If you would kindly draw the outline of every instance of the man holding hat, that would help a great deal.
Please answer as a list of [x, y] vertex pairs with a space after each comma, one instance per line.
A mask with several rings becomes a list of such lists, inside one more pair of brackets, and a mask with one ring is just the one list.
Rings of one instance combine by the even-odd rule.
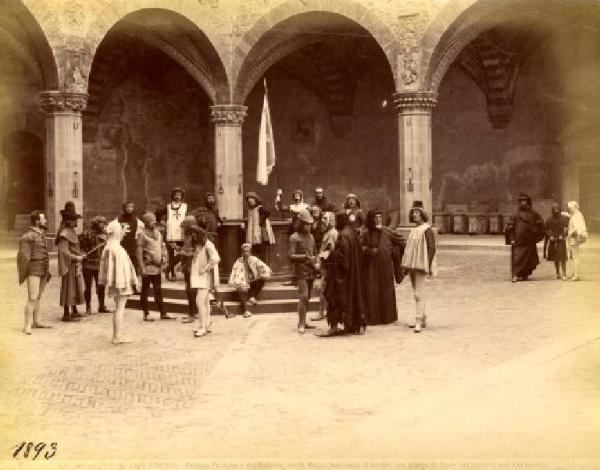
[[294, 275], [297, 285], [299, 299], [298, 306], [298, 332], [303, 335], [306, 329], [312, 329], [316, 327], [306, 324], [306, 317], [312, 292], [312, 286], [320, 268], [314, 240], [311, 230], [314, 221], [307, 209], [298, 213], [297, 219], [296, 230], [289, 238], [289, 258], [293, 265]]
[[539, 258], [536, 244], [544, 239], [545, 233], [545, 228], [544, 221], [540, 215], [532, 209], [532, 199], [524, 193], [520, 193], [518, 198], [519, 206], [516, 214], [512, 216], [506, 226], [505, 235], [506, 244], [511, 246], [511, 268], [512, 282], [525, 281], [533, 272], [539, 263]]
[[85, 291], [86, 315], [91, 314], [91, 296], [92, 284], [96, 282], [96, 290], [99, 306], [98, 313], [110, 313], [105, 306], [105, 286], [98, 283], [98, 272], [102, 251], [107, 240], [105, 230], [108, 223], [104, 216], [95, 216], [91, 221], [89, 229], [79, 236], [81, 249], [86, 255], [83, 261], [83, 275], [85, 286]]
[[82, 268], [83, 252], [81, 250], [78, 236], [75, 229], [81, 216], [75, 212], [74, 206], [65, 204], [65, 209], [60, 211], [62, 218], [62, 227], [57, 234], [58, 265], [59, 273], [61, 277], [60, 304], [64, 309], [63, 320], [67, 322], [79, 321], [81, 316], [77, 313], [76, 306], [85, 303], [83, 271]]

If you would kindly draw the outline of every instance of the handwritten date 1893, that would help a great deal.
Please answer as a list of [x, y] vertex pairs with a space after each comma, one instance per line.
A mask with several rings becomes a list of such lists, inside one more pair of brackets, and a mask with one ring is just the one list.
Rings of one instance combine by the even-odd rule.
[[26, 459], [31, 458], [35, 460], [42, 455], [42, 453], [46, 448], [46, 452], [42, 456], [47, 460], [52, 459], [55, 455], [58, 449], [58, 444], [55, 442], [50, 443], [48, 447], [45, 442], [33, 443], [35, 442], [22, 442], [17, 445], [13, 447], [16, 449], [13, 454], [13, 458], [18, 458], [20, 453], [22, 452], [21, 456]]

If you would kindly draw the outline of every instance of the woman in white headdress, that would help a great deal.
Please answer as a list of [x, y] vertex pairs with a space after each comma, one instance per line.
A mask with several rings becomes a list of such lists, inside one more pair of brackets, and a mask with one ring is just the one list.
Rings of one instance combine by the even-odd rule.
[[580, 253], [579, 246], [587, 241], [587, 237], [588, 237], [586, 224], [582, 213], [580, 212], [578, 203], [575, 201], [570, 201], [567, 205], [570, 217], [568, 227], [568, 243], [573, 261], [573, 275], [568, 279], [571, 281], [579, 281], [580, 279], [579, 273], [580, 265]]
[[130, 338], [123, 335], [123, 318], [126, 302], [128, 297], [133, 294], [133, 289], [138, 287], [138, 280], [135, 269], [128, 254], [121, 245], [121, 240], [125, 234], [121, 224], [117, 221], [112, 221], [106, 228], [108, 239], [100, 260], [98, 283], [104, 285], [108, 295], [114, 297], [116, 308], [113, 317], [113, 333], [112, 344], [119, 344], [133, 342]]

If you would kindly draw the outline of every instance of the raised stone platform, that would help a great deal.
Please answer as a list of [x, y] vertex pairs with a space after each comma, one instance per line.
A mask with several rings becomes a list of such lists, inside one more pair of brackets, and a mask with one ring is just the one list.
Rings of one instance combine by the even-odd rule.
[[[297, 289], [293, 286], [285, 286], [278, 282], [268, 282], [258, 296], [258, 305], [248, 305], [249, 310], [254, 314], [273, 313], [289, 313], [297, 311]], [[163, 282], [162, 286], [163, 298], [167, 312], [177, 314], [188, 314], [188, 304], [183, 280], [175, 282]], [[238, 314], [242, 313], [236, 291], [228, 286], [224, 285], [219, 287], [219, 294], [229, 312]], [[126, 308], [142, 310], [139, 295], [135, 295], [128, 299]], [[318, 296], [313, 296], [310, 303], [310, 311], [318, 310]], [[149, 298], [150, 311], [158, 311], [152, 294]]]

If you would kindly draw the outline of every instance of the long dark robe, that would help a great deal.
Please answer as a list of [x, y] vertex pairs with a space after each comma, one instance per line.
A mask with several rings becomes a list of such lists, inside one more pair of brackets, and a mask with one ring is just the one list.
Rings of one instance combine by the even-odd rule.
[[395, 293], [394, 272], [392, 258], [393, 246], [401, 244], [401, 238], [385, 226], [381, 230], [370, 229], [363, 233], [360, 240], [363, 257], [365, 291], [366, 303], [366, 320], [368, 325], [387, 324], [394, 322], [398, 320]]
[[362, 274], [360, 249], [358, 236], [351, 225], [346, 225], [339, 233], [334, 251], [331, 255], [332, 259], [328, 273], [331, 277], [325, 294], [328, 302], [327, 318], [330, 326], [336, 326], [343, 322], [345, 332], [355, 333], [359, 331], [360, 327], [366, 324], [364, 296], [364, 287]]
[[121, 244], [129, 256], [137, 273], [139, 270], [137, 259], [137, 243], [136, 238], [138, 226], [138, 221], [137, 217], [134, 213], [130, 215], [125, 213], [120, 215], [118, 219], [119, 223], [129, 225], [129, 231], [122, 237]]
[[525, 278], [531, 275], [539, 263], [539, 258], [536, 243], [544, 239], [545, 233], [544, 221], [538, 213], [530, 209], [520, 209], [508, 222], [506, 232], [506, 240], [509, 245], [514, 241], [512, 252], [512, 276]]
[[84, 293], [85, 289], [81, 262], [73, 259], [74, 256], [79, 256], [83, 254], [80, 248], [79, 240], [75, 231], [71, 228], [66, 227], [62, 229], [58, 236], [59, 242], [57, 247], [58, 255], [58, 264], [59, 274], [61, 277], [60, 306], [69, 306], [80, 305], [85, 302]]

